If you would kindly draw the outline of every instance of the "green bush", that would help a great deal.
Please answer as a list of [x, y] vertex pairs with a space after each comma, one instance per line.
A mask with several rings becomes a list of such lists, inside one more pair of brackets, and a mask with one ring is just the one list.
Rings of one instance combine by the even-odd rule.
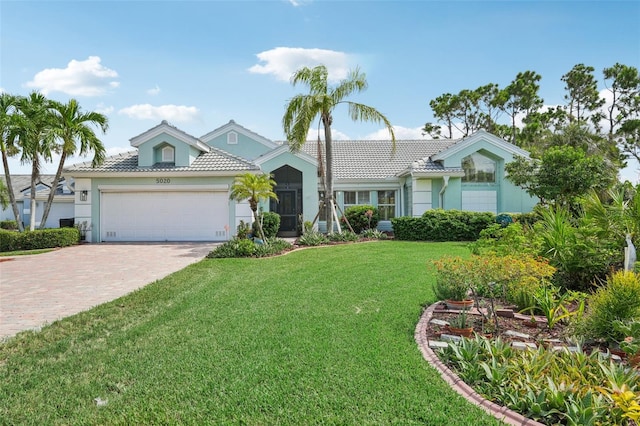
[[[258, 216], [262, 223], [263, 230], [265, 238], [275, 238], [277, 234], [280, 227], [280, 215], [274, 212], [261, 212]], [[255, 220], [252, 227], [254, 236], [259, 236], [257, 225], [258, 225]]]
[[359, 236], [356, 234], [350, 231], [342, 231], [344, 232], [329, 234], [327, 237], [329, 241], [336, 242], [354, 242], [359, 240]]
[[328, 243], [329, 239], [321, 233], [316, 231], [310, 231], [299, 237], [297, 241], [299, 245], [308, 246], [317, 246]]
[[292, 245], [283, 239], [277, 238], [269, 238], [266, 244], [256, 244], [253, 240], [244, 238], [234, 238], [218, 246], [205, 257], [210, 258], [230, 258], [253, 257], [265, 257], [279, 254], [291, 249]]
[[375, 229], [379, 221], [379, 216], [378, 209], [371, 205], [353, 205], [344, 210], [344, 216], [340, 219], [344, 226], [346, 226], [345, 218], [347, 219], [353, 230], [356, 234], [360, 234], [363, 231], [369, 229]]
[[577, 330], [588, 338], [600, 339], [613, 343], [623, 340], [625, 336], [615, 330], [611, 325], [616, 321], [628, 321], [640, 318], [640, 275], [627, 271], [619, 271], [609, 276], [605, 285], [601, 287], [587, 299], [588, 310]]
[[79, 233], [77, 229], [73, 228], [56, 228], [54, 229], [49, 229], [29, 231], [22, 232], [22, 233], [0, 229], [0, 252], [23, 250], [31, 250], [71, 246], [79, 243]]
[[18, 224], [16, 220], [3, 220], [5, 221], [0, 221], [0, 229], [11, 230], [17, 230], [18, 228]]
[[384, 240], [388, 238], [387, 234], [383, 232], [376, 229], [368, 229], [363, 231], [360, 235], [360, 236], [364, 238], [373, 239]]
[[420, 218], [406, 217], [400, 217], [391, 219], [394, 234], [396, 239], [402, 240], [425, 241], [474, 241], [478, 238], [481, 231], [495, 223], [495, 214], [484, 212], [483, 213], [454, 210], [435, 209], [426, 211]]
[[494, 224], [480, 231], [479, 238], [474, 242], [470, 243], [469, 247], [472, 253], [478, 255], [486, 255], [491, 254], [501, 256], [517, 253], [521, 253], [531, 255], [535, 255], [540, 252], [541, 241], [536, 233], [518, 223], [512, 223], [505, 227], [499, 224]]

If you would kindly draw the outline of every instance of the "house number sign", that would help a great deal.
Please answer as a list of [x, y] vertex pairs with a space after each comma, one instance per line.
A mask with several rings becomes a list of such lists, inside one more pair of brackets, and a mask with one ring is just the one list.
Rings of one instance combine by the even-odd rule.
[[156, 178], [156, 183], [159, 184], [169, 184], [170, 182], [170, 178]]

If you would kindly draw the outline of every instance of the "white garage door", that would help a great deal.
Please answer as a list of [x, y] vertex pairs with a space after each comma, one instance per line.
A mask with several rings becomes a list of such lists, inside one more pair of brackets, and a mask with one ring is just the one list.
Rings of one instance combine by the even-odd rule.
[[105, 242], [116, 241], [221, 241], [227, 239], [226, 225], [229, 217], [227, 192], [201, 191], [191, 191], [187, 192], [102, 192], [101, 197], [101, 240]]

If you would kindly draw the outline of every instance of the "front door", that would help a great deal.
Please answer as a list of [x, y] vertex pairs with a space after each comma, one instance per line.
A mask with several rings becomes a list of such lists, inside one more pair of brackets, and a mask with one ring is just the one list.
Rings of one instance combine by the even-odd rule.
[[296, 190], [275, 190], [279, 201], [275, 205], [275, 210], [280, 216], [281, 223], [279, 235], [284, 236], [297, 236], [297, 218], [298, 214], [297, 203]]

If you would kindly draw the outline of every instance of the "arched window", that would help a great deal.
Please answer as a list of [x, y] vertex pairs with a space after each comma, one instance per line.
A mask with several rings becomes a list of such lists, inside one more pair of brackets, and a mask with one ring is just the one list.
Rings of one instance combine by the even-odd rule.
[[465, 174], [461, 182], [478, 183], [496, 183], [496, 161], [483, 155], [478, 152], [476, 152], [462, 159], [462, 167]]

